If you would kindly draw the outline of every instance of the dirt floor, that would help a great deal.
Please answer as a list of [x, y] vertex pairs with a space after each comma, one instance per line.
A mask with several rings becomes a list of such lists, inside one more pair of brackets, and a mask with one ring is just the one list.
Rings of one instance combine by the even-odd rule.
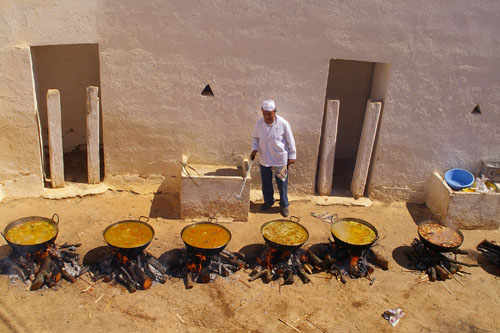
[[[86, 275], [73, 284], [63, 281], [54, 289], [28, 291], [27, 286], [19, 280], [0, 274], [0, 331], [24, 332], [75, 331], [110, 332], [293, 332], [393, 332], [498, 332], [500, 328], [500, 280], [476, 249], [477, 244], [484, 239], [500, 242], [500, 231], [463, 231], [465, 239], [461, 249], [469, 251], [469, 257], [461, 256], [464, 261], [481, 263], [480, 267], [466, 268], [472, 274], [443, 282], [430, 282], [416, 283], [419, 274], [409, 272], [404, 251], [417, 234], [416, 223], [426, 220], [430, 215], [425, 206], [374, 202], [371, 207], [337, 206], [319, 206], [307, 200], [291, 202], [290, 210], [310, 232], [310, 239], [303, 247], [326, 242], [330, 236], [328, 224], [311, 216], [311, 212], [321, 213], [325, 210], [343, 217], [356, 217], [369, 221], [377, 227], [381, 236], [374, 248], [390, 261], [390, 270], [375, 269], [375, 282], [370, 287], [368, 279], [348, 279], [345, 285], [323, 274], [311, 275], [312, 283], [304, 284], [297, 278], [295, 284], [280, 287], [276, 282], [265, 284], [259, 279], [248, 284], [248, 271], [240, 271], [227, 278], [218, 277], [212, 284], [195, 284], [194, 289], [186, 290], [182, 281], [174, 278], [163, 284], [156, 283], [148, 290], [129, 294], [122, 286], [98, 281], [89, 288], [90, 278]], [[105, 245], [101, 234], [107, 225], [121, 220], [150, 215], [153, 196], [109, 191], [100, 195], [60, 200], [32, 199], [9, 201], [0, 203], [1, 231], [10, 222], [23, 217], [35, 215], [50, 217], [56, 212], [60, 217], [58, 243], [83, 243], [78, 251], [83, 257], [88, 251]], [[248, 252], [264, 243], [259, 230], [263, 222], [280, 217], [277, 210], [266, 213], [257, 212], [257, 205], [252, 205], [249, 223], [225, 223], [233, 234], [227, 250]], [[157, 257], [169, 251], [184, 247], [179, 231], [188, 223], [184, 221], [153, 218], [149, 220], [157, 235], [147, 249]], [[381, 315], [385, 310], [401, 307], [406, 314], [394, 329]], [[5, 243], [0, 248], [0, 257], [7, 257], [10, 249]]]

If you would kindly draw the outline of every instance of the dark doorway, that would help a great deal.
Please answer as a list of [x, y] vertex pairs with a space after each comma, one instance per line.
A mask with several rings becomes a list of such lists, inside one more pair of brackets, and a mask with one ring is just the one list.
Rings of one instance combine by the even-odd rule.
[[[32, 46], [31, 51], [37, 103], [41, 127], [44, 158], [44, 171], [46, 175], [50, 175], [50, 170], [48, 154], [48, 135], [46, 94], [48, 89], [58, 89], [61, 97], [61, 113], [64, 159], [64, 171], [65, 181], [87, 183], [86, 129], [86, 87], [91, 86], [100, 86], [99, 53], [98, 44], [73, 44], [66, 45]], [[102, 158], [101, 159], [101, 180], [103, 176]], [[99, 140], [102, 144], [102, 129]], [[100, 154], [102, 156], [102, 148]]]
[[330, 61], [326, 97], [326, 99], [338, 99], [340, 103], [337, 138], [336, 144], [332, 188], [332, 195], [341, 196], [351, 196], [350, 188], [353, 176], [366, 108], [367, 102], [370, 99], [375, 63], [349, 60], [339, 60], [333, 59]]

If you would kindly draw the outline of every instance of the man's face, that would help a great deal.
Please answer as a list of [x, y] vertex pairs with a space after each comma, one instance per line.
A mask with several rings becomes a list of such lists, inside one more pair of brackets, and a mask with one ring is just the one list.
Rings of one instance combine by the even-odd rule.
[[271, 124], [275, 121], [276, 117], [276, 111], [266, 111], [262, 110], [263, 117], [266, 124]]

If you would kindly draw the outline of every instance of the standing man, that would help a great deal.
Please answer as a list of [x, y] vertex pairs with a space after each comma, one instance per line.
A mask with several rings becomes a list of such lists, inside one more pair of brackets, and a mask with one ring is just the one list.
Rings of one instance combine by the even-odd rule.
[[296, 151], [295, 142], [290, 125], [283, 117], [276, 115], [276, 109], [274, 100], [264, 100], [261, 108], [262, 116], [256, 123], [253, 131], [251, 159], [253, 161], [258, 151], [260, 154], [260, 167], [262, 183], [262, 191], [264, 199], [264, 204], [260, 210], [266, 210], [272, 207], [274, 203], [273, 175], [279, 190], [280, 198], [281, 215], [284, 217], [289, 217], [289, 204], [287, 195], [288, 175], [288, 166], [294, 163], [296, 159]]

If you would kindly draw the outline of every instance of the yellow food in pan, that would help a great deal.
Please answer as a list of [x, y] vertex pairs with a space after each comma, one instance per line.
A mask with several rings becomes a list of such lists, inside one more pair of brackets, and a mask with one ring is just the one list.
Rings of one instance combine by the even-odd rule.
[[106, 230], [105, 235], [105, 240], [111, 245], [120, 248], [133, 248], [138, 247], [144, 245], [151, 240], [153, 236], [153, 232], [151, 228], [146, 225], [142, 223], [136, 222], [123, 222], [112, 226]]
[[269, 222], [263, 227], [262, 232], [265, 238], [275, 243], [282, 245], [287, 245], [291, 246], [303, 244], [308, 238], [308, 234], [305, 228], [300, 225], [299, 224], [287, 221], [273, 221]]
[[190, 245], [194, 247], [206, 249], [211, 249], [218, 248], [225, 245], [229, 242], [230, 238], [230, 233], [224, 228], [218, 225], [214, 224], [204, 223], [200, 223], [188, 227], [183, 231], [182, 236], [183, 241]]
[[359, 222], [355, 221], [346, 220], [334, 223], [331, 228], [331, 231], [333, 235], [342, 241], [349, 244], [358, 245], [367, 245], [371, 243], [375, 240], [376, 236], [375, 232], [368, 226]]
[[45, 242], [50, 240], [56, 236], [57, 232], [57, 226], [52, 224], [48, 221], [36, 220], [28, 221], [10, 228], [7, 232], [6, 235], [7, 240], [15, 244], [22, 245], [34, 245], [41, 244]]

